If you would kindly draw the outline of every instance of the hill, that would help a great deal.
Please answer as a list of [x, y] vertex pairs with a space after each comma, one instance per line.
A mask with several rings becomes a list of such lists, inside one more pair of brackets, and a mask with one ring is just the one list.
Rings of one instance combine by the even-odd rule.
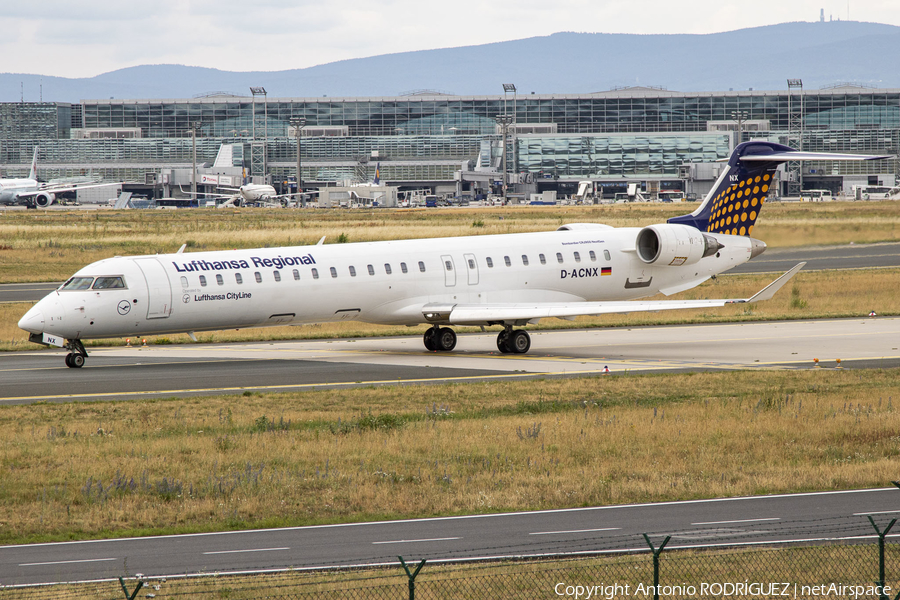
[[458, 95], [502, 94], [501, 83], [515, 82], [520, 94], [581, 94], [608, 90], [616, 86], [661, 86], [674, 91], [784, 90], [787, 78], [802, 78], [808, 90], [840, 82], [852, 82], [879, 88], [900, 88], [900, 72], [896, 68], [897, 49], [900, 45], [900, 27], [873, 23], [838, 21], [834, 22], [796, 22], [704, 35], [679, 34], [650, 35], [567, 32], [500, 43], [392, 54], [335, 62], [302, 69], [267, 72], [236, 72], [178, 65], [146, 65], [122, 69], [90, 78], [74, 79], [26, 74], [0, 74], [0, 101], [19, 101], [23, 84], [25, 101], [37, 101], [41, 85], [45, 101], [77, 102], [81, 100], [113, 97], [134, 99], [187, 98], [214, 91], [228, 91], [248, 96], [250, 86], [265, 86], [269, 97], [323, 97], [396, 96], [410, 90], [427, 89], [445, 90]]

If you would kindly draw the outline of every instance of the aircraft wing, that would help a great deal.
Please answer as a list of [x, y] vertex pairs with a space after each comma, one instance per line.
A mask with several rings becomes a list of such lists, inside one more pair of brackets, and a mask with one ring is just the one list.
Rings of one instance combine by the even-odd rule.
[[743, 299], [719, 299], [596, 302], [485, 304], [429, 305], [423, 306], [423, 314], [428, 322], [442, 322], [457, 325], [476, 325], [510, 323], [520, 325], [550, 317], [563, 318], [618, 313], [644, 312], [715, 307], [736, 303], [751, 303], [771, 299], [777, 291], [787, 283], [806, 263], [801, 262], [778, 278], [752, 297]]
[[86, 184], [75, 184], [68, 186], [47, 186], [35, 191], [19, 192], [16, 195], [21, 198], [37, 196], [43, 194], [53, 194], [91, 188], [115, 186], [122, 185], [122, 182], [112, 182], [108, 183]]

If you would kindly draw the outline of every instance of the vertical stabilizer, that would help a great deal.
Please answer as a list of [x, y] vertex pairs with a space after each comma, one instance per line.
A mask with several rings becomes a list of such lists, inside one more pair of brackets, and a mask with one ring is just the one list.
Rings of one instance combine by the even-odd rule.
[[[746, 236], [750, 236], [771, 187], [774, 173], [778, 166], [784, 159], [777, 158], [772, 161], [760, 160], [764, 155], [771, 154], [780, 155], [793, 150], [789, 147], [769, 142], [745, 142], [736, 147], [723, 172], [699, 208], [690, 214], [672, 218], [667, 222], [689, 225], [705, 232]], [[752, 155], [755, 160], [749, 161], [742, 160]]]
[[28, 177], [30, 179], [36, 181], [37, 179], [36, 172], [37, 174], [37, 160], [39, 147], [35, 146], [32, 160]]

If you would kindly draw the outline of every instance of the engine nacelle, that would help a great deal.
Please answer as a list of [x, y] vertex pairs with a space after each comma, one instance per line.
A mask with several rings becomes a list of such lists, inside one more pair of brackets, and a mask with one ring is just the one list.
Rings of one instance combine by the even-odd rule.
[[42, 208], [46, 208], [53, 204], [56, 199], [55, 195], [48, 192], [44, 192], [39, 194], [35, 195], [34, 199], [34, 203], [36, 207]]
[[704, 233], [691, 226], [676, 224], [660, 224], [646, 227], [639, 232], [636, 239], [636, 251], [639, 258], [647, 264], [655, 264], [661, 266], [677, 266], [694, 264], [702, 258], [713, 255], [724, 246], [714, 237]]

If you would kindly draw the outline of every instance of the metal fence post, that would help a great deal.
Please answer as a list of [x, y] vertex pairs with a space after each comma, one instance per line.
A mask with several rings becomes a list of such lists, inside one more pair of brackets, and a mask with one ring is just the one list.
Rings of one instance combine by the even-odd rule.
[[659, 548], [655, 548], [648, 535], [645, 532], [643, 535], [651, 550], [653, 557], [653, 571], [654, 600], [659, 600], [659, 558], [664, 548], [670, 540], [672, 536], [666, 536]]
[[408, 577], [409, 593], [409, 600], [415, 600], [415, 579], [426, 562], [426, 559], [422, 559], [415, 571], [411, 573], [410, 570], [402, 556], [398, 556], [399, 559]]
[[878, 544], [879, 552], [879, 579], [875, 582], [881, 589], [880, 600], [891, 600], [884, 592], [885, 580], [886, 576], [885, 571], [885, 538], [898, 519], [892, 519], [885, 529], [881, 531], [870, 514], [867, 517], [878, 535], [879, 540]]
[[119, 577], [118, 580], [127, 600], [134, 600], [136, 597], [139, 591], [143, 586], [143, 581], [139, 579], [136, 587], [133, 593], [129, 593], [124, 581], [123, 577]]

